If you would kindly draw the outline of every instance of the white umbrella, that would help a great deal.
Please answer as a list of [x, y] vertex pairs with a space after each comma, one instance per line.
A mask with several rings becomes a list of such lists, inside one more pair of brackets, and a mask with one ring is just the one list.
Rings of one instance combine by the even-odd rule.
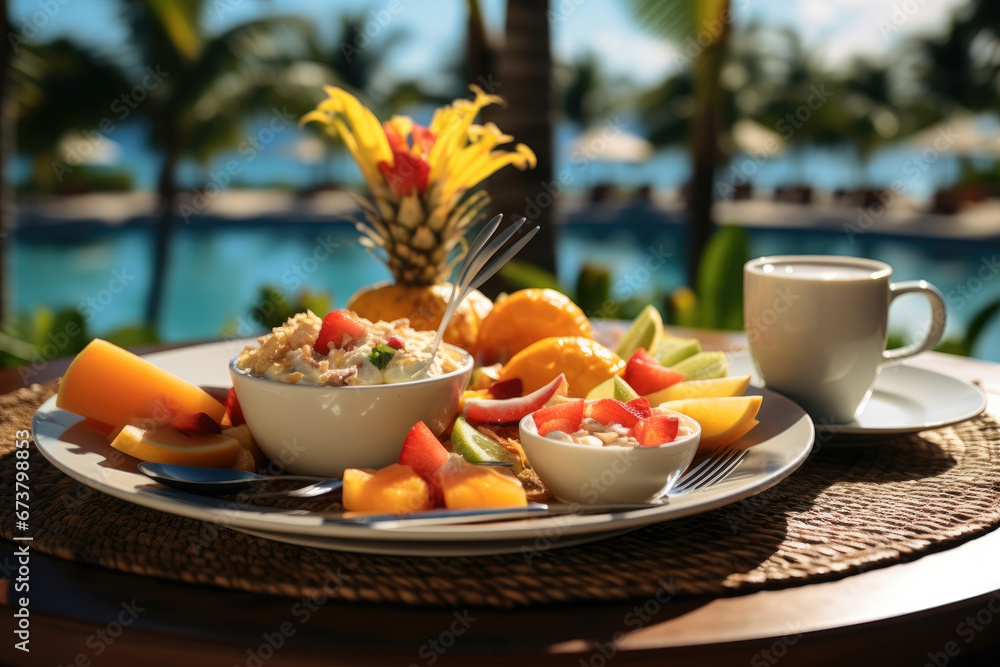
[[122, 146], [117, 142], [99, 133], [94, 132], [90, 137], [75, 131], [71, 131], [64, 134], [58, 145], [58, 150], [63, 160], [71, 164], [112, 165], [120, 161], [123, 154]]
[[984, 155], [993, 156], [1000, 155], [1000, 132], [995, 127], [991, 130], [985, 127], [983, 122], [971, 113], [960, 112], [910, 137], [910, 144], [924, 148], [932, 148], [939, 152], [947, 152], [961, 156]]
[[652, 157], [654, 150], [650, 142], [643, 138], [610, 125], [590, 129], [580, 136], [574, 144], [573, 149], [574, 155], [580, 155], [590, 160], [611, 163], [639, 163], [647, 161]]
[[750, 119], [740, 119], [734, 123], [731, 132], [731, 139], [735, 149], [744, 153], [771, 158], [784, 151], [786, 147], [786, 140], [777, 133]]

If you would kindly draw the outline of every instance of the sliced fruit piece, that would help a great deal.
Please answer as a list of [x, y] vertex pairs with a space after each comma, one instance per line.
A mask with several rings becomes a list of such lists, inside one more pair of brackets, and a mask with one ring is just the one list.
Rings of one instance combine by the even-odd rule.
[[639, 394], [620, 376], [614, 375], [592, 389], [586, 396], [587, 401], [602, 398], [612, 398], [623, 401], [628, 401], [639, 397]]
[[573, 433], [579, 429], [584, 416], [584, 399], [574, 400], [545, 407], [532, 413], [539, 435], [545, 436], [553, 431], [561, 431], [565, 433]]
[[430, 485], [408, 465], [392, 464], [377, 471], [357, 469], [346, 469], [343, 476], [342, 503], [346, 510], [362, 512], [396, 514], [402, 514], [431, 509], [434, 505], [433, 491]]
[[637, 423], [633, 430], [634, 435], [641, 446], [658, 446], [675, 440], [679, 426], [679, 419], [675, 416], [660, 414], [656, 414], [641, 420]]
[[494, 364], [488, 366], [476, 367], [473, 371], [467, 389], [471, 390], [488, 389], [490, 385], [498, 380], [501, 364]]
[[208, 434], [186, 435], [169, 426], [144, 429], [130, 425], [126, 425], [111, 444], [114, 448], [142, 461], [204, 467], [229, 468], [233, 465], [243, 448], [239, 441], [226, 435]]
[[236, 439], [240, 442], [244, 450], [246, 450], [252, 455], [254, 462], [254, 471], [267, 465], [267, 459], [257, 444], [249, 430], [249, 427], [244, 424], [242, 425], [224, 429], [222, 434]]
[[648, 399], [644, 397], [639, 397], [626, 402], [627, 406], [642, 418], [650, 417], [652, 413], [652, 407]]
[[410, 466], [412, 470], [435, 488], [439, 488], [434, 480], [436, 471], [449, 460], [449, 453], [425, 423], [421, 421], [412, 427], [404, 441], [398, 462], [401, 465]]
[[520, 378], [513, 378], [505, 380], [499, 380], [493, 383], [489, 387], [489, 392], [492, 397], [496, 399], [504, 399], [522, 396], [523, 390], [523, 384]]
[[223, 420], [223, 426], [239, 426], [245, 424], [245, 420], [234, 388], [230, 386], [224, 404], [225, 412], [225, 416]]
[[615, 351], [621, 358], [628, 359], [640, 348], [648, 350], [655, 350], [663, 334], [663, 324], [661, 315], [654, 305], [650, 304], [645, 307], [633, 321], [625, 335], [618, 345]]
[[631, 428], [635, 426], [637, 422], [645, 416], [648, 417], [650, 413], [648, 403], [634, 405], [613, 399], [600, 399], [596, 401], [587, 403], [585, 409], [585, 416], [594, 419], [604, 425], [618, 424]]
[[565, 393], [566, 380], [564, 374], [559, 374], [557, 377], [541, 388], [525, 396], [506, 399], [467, 399], [462, 413], [470, 423], [487, 423], [496, 424], [515, 423], [525, 416], [541, 408], [554, 396], [561, 391]]
[[240, 470], [248, 472], [256, 472], [256, 467], [253, 456], [250, 451], [242, 447], [235, 461], [231, 467], [231, 469]]
[[66, 371], [61, 381], [56, 401], [57, 407], [95, 420], [116, 428], [129, 423], [138, 418], [152, 418], [161, 423], [166, 423], [173, 414], [205, 412], [219, 422], [226, 411], [222, 404], [200, 388], [107, 341], [95, 338], [78, 354]]
[[445, 506], [450, 509], [469, 509], [493, 507], [510, 507], [525, 506], [527, 502], [524, 488], [518, 479], [492, 468], [476, 466], [465, 461], [461, 456], [453, 455], [446, 465], [441, 468], [437, 475], [438, 482], [442, 488]]
[[471, 463], [477, 464], [486, 462], [509, 461], [513, 462], [517, 461], [517, 457], [496, 440], [481, 432], [474, 427], [462, 416], [458, 416], [452, 429], [451, 436], [451, 445], [452, 451], [459, 454]]
[[328, 354], [331, 348], [346, 349], [353, 348], [354, 344], [364, 336], [367, 331], [365, 325], [345, 310], [335, 310], [330, 312], [324, 317], [314, 348], [319, 354]]
[[482, 322], [475, 348], [476, 355], [482, 363], [506, 362], [519, 352], [535, 342], [549, 337], [572, 336], [592, 337], [592, 328], [584, 312], [567, 296], [553, 289], [541, 288], [529, 288], [514, 292], [496, 302], [492, 310]]
[[702, 380], [687, 380], [671, 386], [647, 396], [651, 404], [655, 406], [666, 401], [679, 400], [687, 398], [704, 398], [742, 396], [749, 387], [750, 375], [745, 376], [729, 376], [721, 378]]
[[522, 379], [524, 391], [531, 392], [547, 384], [560, 373], [564, 374], [568, 383], [568, 395], [573, 398], [582, 398], [597, 385], [613, 375], [619, 375], [624, 371], [625, 363], [619, 356], [593, 339], [581, 337], [559, 337], [540, 340], [518, 352], [500, 371], [500, 380], [517, 377]]
[[203, 433], [214, 434], [222, 434], [222, 429], [221, 425], [204, 412], [199, 413], [187, 413], [174, 415], [170, 420], [170, 426], [184, 433], [191, 434]]
[[684, 380], [685, 376], [679, 372], [661, 365], [645, 349], [639, 348], [628, 360], [623, 378], [639, 395], [648, 395]]
[[715, 351], [711, 352], [701, 352], [672, 366], [673, 370], [683, 373], [685, 380], [697, 380], [721, 378], [728, 374], [728, 362], [723, 352]]
[[659, 407], [668, 408], [689, 416], [698, 421], [702, 428], [702, 435], [698, 451], [713, 451], [719, 447], [729, 445], [749, 431], [760, 408], [762, 397], [757, 395], [749, 396], [714, 398], [693, 398], [663, 403]]
[[700, 342], [696, 339], [690, 338], [688, 339], [665, 336], [656, 347], [650, 350], [652, 354], [661, 365], [671, 367], [683, 360], [702, 352]]

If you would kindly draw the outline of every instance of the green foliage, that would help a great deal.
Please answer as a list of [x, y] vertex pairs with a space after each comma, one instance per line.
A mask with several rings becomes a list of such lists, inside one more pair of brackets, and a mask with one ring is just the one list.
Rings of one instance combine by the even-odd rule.
[[260, 321], [263, 328], [270, 329], [283, 325], [289, 318], [300, 312], [309, 310], [322, 317], [330, 310], [331, 299], [328, 294], [320, 292], [311, 292], [304, 290], [299, 293], [297, 301], [290, 302], [281, 288], [270, 286], [262, 286], [260, 290], [260, 298], [254, 304], [250, 311], [250, 315], [253, 321]]
[[[960, 338], [951, 338], [943, 340], [935, 347], [935, 351], [964, 356], [974, 356], [977, 344], [983, 332], [1000, 311], [1000, 298], [988, 304], [975, 314], [968, 326], [964, 335]], [[887, 342], [887, 349], [895, 349], [905, 346], [908, 342], [902, 334], [896, 333], [890, 333]]]
[[741, 227], [732, 225], [720, 228], [712, 236], [706, 248], [701, 262], [696, 289], [699, 303], [699, 326], [707, 329], [743, 330], [743, 265], [750, 259], [746, 234]]
[[530, 288], [550, 288], [566, 293], [560, 285], [557, 277], [553, 274], [532, 264], [514, 259], [510, 261], [500, 269], [499, 276], [515, 290]]
[[576, 284], [576, 297], [575, 301], [589, 317], [598, 316], [611, 300], [611, 274], [609, 270], [602, 266], [591, 264], [584, 264], [579, 272]]

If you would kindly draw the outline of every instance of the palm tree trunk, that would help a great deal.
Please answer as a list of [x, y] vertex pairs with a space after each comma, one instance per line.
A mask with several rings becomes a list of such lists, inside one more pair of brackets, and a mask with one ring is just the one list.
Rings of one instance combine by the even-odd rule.
[[[722, 96], [720, 76], [726, 53], [730, 26], [728, 20], [720, 20], [721, 32], [697, 57], [694, 64], [696, 111], [692, 119], [692, 134], [693, 170], [689, 202], [688, 284], [692, 287], [696, 287], [702, 255], [714, 228], [712, 212], [714, 177], [719, 154], [718, 133], [721, 128]], [[721, 16], [730, 16], [729, 2], [721, 2], [719, 10]]]
[[[540, 231], [517, 258], [550, 271], [555, 271], [555, 249], [554, 208], [558, 185], [553, 185], [553, 125], [551, 97], [552, 85], [552, 62], [547, 0], [508, 0], [505, 29], [506, 37], [503, 51], [499, 54], [498, 77], [489, 79], [494, 89], [486, 91], [502, 95], [507, 100], [507, 108], [489, 108], [484, 115], [534, 151], [538, 160], [536, 168], [522, 172], [514, 169], [505, 169], [489, 179], [487, 188], [493, 198], [493, 210], [504, 214], [510, 222], [525, 215], [529, 222], [540, 226]], [[497, 283], [485, 288], [486, 293], [496, 291]]]
[[168, 271], [170, 244], [173, 226], [175, 221], [177, 199], [176, 168], [180, 156], [178, 147], [181, 143], [173, 136], [173, 140], [165, 141], [166, 151], [158, 182], [159, 212], [154, 231], [153, 250], [153, 267], [152, 278], [145, 316], [145, 324], [158, 333], [162, 313], [166, 279]]
[[13, 154], [13, 114], [8, 99], [10, 92], [9, 80], [13, 50], [11, 41], [8, 37], [10, 32], [7, 0], [0, 0], [0, 33], [3, 37], [3, 43], [0, 47], [0, 326], [9, 314], [6, 275], [6, 257], [9, 246], [9, 240], [13, 227], [13, 194], [7, 183], [6, 165], [8, 157]]

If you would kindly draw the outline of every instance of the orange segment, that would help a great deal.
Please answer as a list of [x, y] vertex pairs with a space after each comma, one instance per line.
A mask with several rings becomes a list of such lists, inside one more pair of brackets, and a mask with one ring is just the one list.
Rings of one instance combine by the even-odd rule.
[[161, 427], [145, 430], [136, 426], [126, 425], [110, 445], [116, 449], [143, 461], [171, 464], [223, 468], [229, 468], [236, 462], [243, 448], [238, 440], [224, 435], [208, 434], [187, 435], [170, 427]]
[[535, 342], [519, 352], [502, 368], [499, 375], [501, 381], [520, 377], [524, 394], [534, 391], [550, 382], [561, 373], [565, 374], [569, 386], [568, 395], [573, 398], [583, 398], [590, 390], [613, 375], [621, 375], [624, 371], [626, 363], [612, 351], [590, 338], [578, 337], [551, 337]]
[[532, 288], [517, 291], [498, 301], [491, 312], [482, 322], [476, 346], [476, 352], [483, 364], [508, 361], [517, 353], [535, 342], [548, 337], [581, 337], [592, 338], [592, 328], [584, 312], [565, 295], [553, 289]]
[[346, 469], [343, 476], [342, 502], [345, 509], [352, 511], [384, 513], [407, 513], [429, 509], [434, 506], [431, 487], [407, 465], [392, 464], [377, 471], [357, 469]]

